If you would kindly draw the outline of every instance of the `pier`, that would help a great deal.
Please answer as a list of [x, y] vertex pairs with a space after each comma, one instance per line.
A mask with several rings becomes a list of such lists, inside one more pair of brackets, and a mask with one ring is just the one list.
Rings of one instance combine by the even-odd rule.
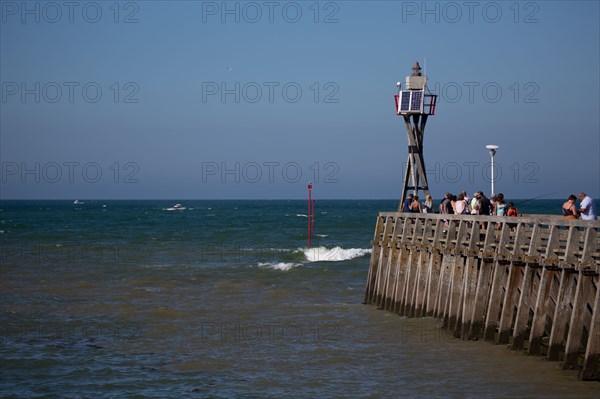
[[600, 380], [600, 221], [569, 220], [551, 215], [534, 215], [517, 217], [424, 214], [420, 213], [382, 212], [377, 218], [364, 302], [406, 317], [431, 317], [443, 319], [442, 327], [455, 336], [467, 340], [482, 339], [533, 355], [545, 356], [549, 360], [560, 361], [563, 369], [579, 369], [579, 378], [583, 380]]

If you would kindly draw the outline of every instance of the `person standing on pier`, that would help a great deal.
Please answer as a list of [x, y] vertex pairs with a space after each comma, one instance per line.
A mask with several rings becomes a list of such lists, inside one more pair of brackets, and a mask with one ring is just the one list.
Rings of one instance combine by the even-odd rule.
[[455, 203], [454, 209], [454, 213], [458, 215], [468, 213], [468, 207], [467, 202], [464, 198], [463, 193], [459, 194]]
[[410, 212], [410, 207], [413, 200], [413, 194], [408, 194], [406, 199], [404, 201], [403, 205], [402, 212]]
[[471, 200], [471, 198], [470, 198], [465, 190], [464, 189], [461, 193], [463, 196], [465, 201], [469, 204]]
[[509, 202], [505, 210], [506, 211], [506, 215], [512, 217], [517, 217], [518, 215], [518, 209], [515, 207], [513, 202]]
[[450, 193], [446, 193], [444, 199], [441, 201], [440, 206], [440, 214], [453, 214], [454, 212], [451, 203], [452, 196]]
[[596, 220], [596, 216], [595, 212], [594, 205], [592, 198], [588, 196], [582, 191], [579, 195], [580, 203], [580, 207], [579, 211], [581, 215], [581, 220]]
[[433, 200], [431, 196], [430, 194], [426, 195], [426, 201], [424, 202], [423, 203], [422, 209], [423, 213], [434, 213], [433, 208]]
[[475, 192], [470, 202], [470, 206], [469, 206], [471, 215], [475, 215], [478, 214], [478, 205], [477, 192]]
[[562, 210], [563, 216], [567, 219], [577, 219], [579, 216], [579, 212], [576, 207], [575, 203], [576, 199], [575, 194], [574, 196], [573, 194], [569, 196], [567, 201], [562, 205]]
[[506, 207], [506, 203], [504, 200], [504, 195], [501, 193], [499, 193], [494, 204], [493, 211], [493, 215], [500, 216], [504, 216], [505, 214]]
[[493, 194], [492, 194], [489, 199], [490, 205], [490, 215], [494, 215], [494, 213], [496, 202], [496, 196]]
[[484, 195], [482, 191], [478, 191], [476, 197], [478, 201], [478, 214], [481, 215], [490, 215], [492, 210], [490, 200]]
[[421, 205], [419, 201], [419, 197], [415, 195], [411, 204], [410, 205], [410, 212], [415, 213], [421, 213]]
[[468, 213], [467, 214], [471, 212], [470, 206], [471, 204], [471, 199], [466, 192], [466, 191], [463, 190], [461, 193], [463, 196], [463, 198], [467, 205], [467, 211], [464, 213]]

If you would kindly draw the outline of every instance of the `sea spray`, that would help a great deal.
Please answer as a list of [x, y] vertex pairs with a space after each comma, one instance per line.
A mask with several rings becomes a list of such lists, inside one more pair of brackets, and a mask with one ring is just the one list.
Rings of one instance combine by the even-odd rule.
[[331, 261], [341, 261], [353, 259], [371, 253], [371, 249], [359, 248], [353, 248], [345, 249], [338, 246], [329, 249], [323, 246], [317, 247], [300, 249], [304, 254], [305, 258], [310, 262]]

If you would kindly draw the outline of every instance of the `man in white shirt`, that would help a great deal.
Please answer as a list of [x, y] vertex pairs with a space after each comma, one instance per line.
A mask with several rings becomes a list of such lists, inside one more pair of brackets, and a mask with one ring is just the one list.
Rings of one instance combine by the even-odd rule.
[[579, 195], [581, 219], [584, 220], [596, 220], [596, 216], [594, 206], [593, 200], [588, 196], [584, 193], [582, 191]]

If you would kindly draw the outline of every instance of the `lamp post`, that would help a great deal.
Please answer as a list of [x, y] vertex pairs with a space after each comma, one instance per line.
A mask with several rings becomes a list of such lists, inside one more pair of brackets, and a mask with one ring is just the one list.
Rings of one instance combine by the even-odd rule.
[[495, 194], [494, 189], [494, 157], [496, 152], [499, 148], [499, 146], [495, 145], [486, 145], [486, 147], [489, 151], [491, 158], [491, 194], [489, 195], [493, 196]]

